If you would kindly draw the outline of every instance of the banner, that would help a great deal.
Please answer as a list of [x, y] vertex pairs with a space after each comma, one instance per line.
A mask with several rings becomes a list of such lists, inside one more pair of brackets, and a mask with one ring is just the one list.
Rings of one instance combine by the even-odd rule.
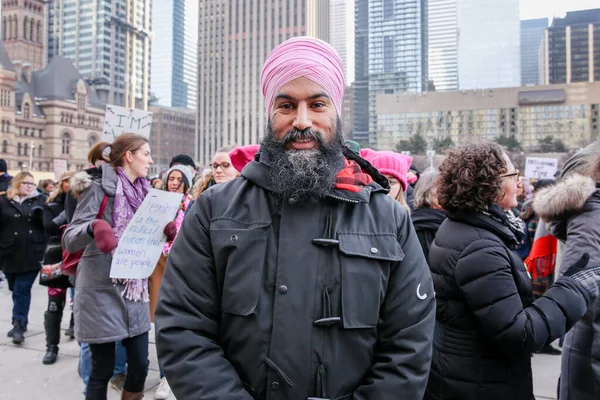
[[117, 137], [124, 133], [132, 133], [141, 135], [149, 139], [152, 123], [153, 113], [151, 112], [135, 109], [131, 109], [113, 105], [106, 105], [103, 136], [102, 141], [110, 143]]
[[59, 180], [61, 175], [68, 170], [68, 167], [67, 160], [63, 159], [54, 159], [53, 161], [53, 165], [55, 177], [55, 181]]
[[183, 195], [154, 189], [150, 189], [148, 194], [126, 228], [113, 255], [110, 274], [110, 278], [131, 279], [141, 279], [148, 278], [152, 273], [159, 259], [166, 240], [163, 231], [168, 222], [173, 221], [179, 209]]
[[558, 169], [558, 160], [550, 158], [526, 157], [526, 164], [524, 176], [528, 178], [532, 178], [537, 180], [544, 179], [555, 179], [555, 175]]

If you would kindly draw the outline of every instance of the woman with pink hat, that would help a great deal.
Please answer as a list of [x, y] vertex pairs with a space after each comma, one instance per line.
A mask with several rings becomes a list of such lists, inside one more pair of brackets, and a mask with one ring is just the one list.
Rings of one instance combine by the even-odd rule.
[[367, 160], [382, 174], [388, 179], [391, 188], [388, 196], [392, 197], [408, 209], [408, 205], [405, 198], [405, 193], [408, 185], [407, 178], [407, 173], [412, 161], [412, 157], [390, 151], [383, 151], [379, 152], [371, 151], [366, 156]]

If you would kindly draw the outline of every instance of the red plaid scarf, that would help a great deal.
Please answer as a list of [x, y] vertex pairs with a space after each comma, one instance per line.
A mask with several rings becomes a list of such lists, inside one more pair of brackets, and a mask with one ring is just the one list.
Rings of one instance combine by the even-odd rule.
[[373, 180], [369, 174], [363, 172], [360, 166], [355, 161], [344, 158], [344, 166], [337, 176], [336, 181], [335, 188], [352, 192], [360, 192], [363, 186], [370, 184]]

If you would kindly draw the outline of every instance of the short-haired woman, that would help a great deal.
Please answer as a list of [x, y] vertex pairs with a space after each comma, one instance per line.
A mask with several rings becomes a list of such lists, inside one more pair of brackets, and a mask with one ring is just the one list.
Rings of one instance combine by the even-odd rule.
[[8, 332], [8, 336], [12, 338], [13, 343], [18, 344], [23, 342], [28, 323], [28, 316], [31, 300], [31, 288], [40, 269], [46, 243], [43, 226], [43, 209], [47, 196], [37, 191], [33, 175], [28, 172], [20, 172], [12, 179], [11, 187], [5, 195], [0, 196], [0, 267], [5, 273], [12, 296], [13, 303], [12, 318], [13, 329]]
[[[148, 370], [148, 334], [150, 323], [148, 284], [146, 279], [111, 279], [109, 275], [112, 259], [112, 253], [131, 219], [148, 193], [149, 185], [146, 179], [152, 160], [148, 140], [141, 136], [126, 133], [116, 138], [112, 144], [104, 143], [100, 149], [105, 162], [100, 168], [93, 169], [73, 180], [72, 190], [79, 198], [73, 219], [64, 234], [63, 245], [68, 252], [73, 253], [85, 249], [77, 268], [74, 310], [75, 314], [75, 334], [78, 341], [89, 343], [92, 356], [92, 368], [87, 387], [86, 399], [106, 399], [108, 383], [112, 376], [115, 363], [115, 342], [122, 340], [127, 352], [127, 371], [121, 398], [130, 399], [141, 399]], [[108, 200], [103, 214], [97, 219], [104, 197]]]
[[448, 151], [447, 157], [441, 165], [438, 181], [438, 197], [440, 205], [447, 211], [448, 217], [440, 227], [430, 249], [429, 264], [435, 286], [437, 307], [432, 364], [425, 400], [457, 399], [466, 400], [534, 400], [531, 361], [532, 353], [565, 333], [582, 317], [590, 303], [598, 297], [599, 267], [597, 263], [588, 265], [589, 255], [582, 255], [580, 259], [571, 258], [568, 270], [544, 295], [534, 301], [530, 280], [521, 259], [514, 250], [523, 234], [523, 223], [509, 211], [517, 205], [517, 182], [519, 173], [501, 147], [495, 144], [474, 144]]
[[437, 192], [437, 182], [438, 172], [434, 169], [427, 169], [421, 175], [414, 188], [414, 201], [415, 211], [412, 212], [411, 218], [425, 256], [428, 260], [430, 246], [433, 241], [440, 226], [446, 217], [446, 213], [439, 204]]

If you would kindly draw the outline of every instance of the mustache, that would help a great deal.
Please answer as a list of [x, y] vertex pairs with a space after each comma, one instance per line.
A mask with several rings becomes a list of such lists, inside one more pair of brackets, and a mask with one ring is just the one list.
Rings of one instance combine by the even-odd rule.
[[320, 145], [324, 145], [325, 141], [322, 134], [316, 130], [310, 129], [301, 130], [294, 128], [287, 132], [281, 141], [284, 145], [288, 145], [291, 142], [297, 140], [303, 140], [308, 139], [317, 141]]

